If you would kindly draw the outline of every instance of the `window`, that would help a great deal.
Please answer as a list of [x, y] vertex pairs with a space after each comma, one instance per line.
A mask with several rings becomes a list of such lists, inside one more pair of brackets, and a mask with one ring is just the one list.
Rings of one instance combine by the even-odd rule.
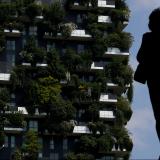
[[52, 138], [50, 141], [50, 149], [54, 150], [54, 140]]
[[78, 14], [77, 17], [77, 23], [82, 23], [82, 18], [80, 14]]
[[38, 139], [38, 143], [40, 146], [42, 150], [43, 148], [43, 139], [39, 137]]
[[77, 52], [79, 53], [84, 52], [84, 45], [80, 44], [77, 46]]
[[15, 41], [12, 40], [11, 42], [11, 40], [7, 40], [7, 44], [6, 42], [7, 46], [6, 49], [9, 51], [15, 51]]
[[39, 152], [38, 154], [38, 158], [43, 158], [43, 156], [42, 152]]
[[47, 44], [47, 51], [48, 53], [51, 49], [55, 48], [55, 43], [51, 43], [53, 44]]
[[81, 118], [82, 114], [86, 113], [85, 112], [85, 110], [81, 109], [80, 109], [78, 113], [78, 117]]
[[36, 131], [38, 131], [38, 122], [36, 121], [29, 121], [29, 129]]
[[59, 154], [57, 153], [50, 153], [50, 160], [59, 160]]
[[24, 48], [26, 44], [26, 39], [23, 39], [22, 42], [22, 47]]
[[68, 148], [68, 140], [67, 139], [63, 139], [63, 150], [67, 150]]
[[11, 148], [14, 148], [15, 146], [15, 136], [11, 136]]
[[8, 147], [8, 136], [5, 136], [5, 141], [4, 146], [7, 147]]
[[29, 29], [29, 35], [37, 35], [37, 27], [35, 26], [30, 26]]
[[101, 159], [104, 160], [114, 160], [114, 157], [112, 156], [105, 156]]

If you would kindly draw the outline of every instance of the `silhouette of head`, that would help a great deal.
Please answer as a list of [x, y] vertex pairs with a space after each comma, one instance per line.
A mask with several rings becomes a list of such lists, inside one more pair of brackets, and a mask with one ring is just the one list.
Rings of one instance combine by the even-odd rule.
[[158, 9], [153, 10], [149, 17], [149, 25], [148, 23], [149, 29], [153, 32], [159, 32], [160, 34], [160, 8], [156, 8]]

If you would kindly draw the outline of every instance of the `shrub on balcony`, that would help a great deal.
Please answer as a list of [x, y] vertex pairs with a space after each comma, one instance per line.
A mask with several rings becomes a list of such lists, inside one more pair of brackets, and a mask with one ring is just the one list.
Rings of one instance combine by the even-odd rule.
[[122, 98], [118, 98], [117, 107], [118, 110], [122, 111], [123, 114], [126, 122], [129, 121], [132, 115], [132, 112], [129, 101], [125, 98], [121, 97]]
[[19, 54], [22, 59], [22, 61], [32, 63], [34, 65], [39, 62], [42, 62], [44, 59], [46, 55], [46, 53], [44, 49], [45, 48], [40, 48], [36, 46], [36, 42], [34, 38], [35, 37], [30, 37], [27, 42], [24, 48], [25, 49], [21, 51], [20, 54]]
[[124, 88], [127, 86], [125, 85], [132, 84], [132, 80], [133, 72], [130, 66], [122, 64], [123, 63], [110, 63], [112, 64], [108, 64], [105, 69], [105, 73], [107, 78], [110, 79], [111, 79], [112, 82], [117, 84]]
[[65, 66], [68, 71], [74, 71], [77, 65], [80, 65], [82, 62], [81, 56], [76, 54], [77, 53], [73, 50], [69, 48], [68, 48], [65, 53], [65, 54], [62, 58], [63, 62]]
[[6, 106], [7, 102], [9, 102], [10, 96], [9, 92], [7, 88], [0, 88], [0, 110], [4, 110], [4, 109]]
[[75, 110], [75, 109], [71, 103], [70, 102], [66, 102], [61, 98], [57, 98], [53, 101], [52, 102], [52, 103], [50, 107], [50, 114], [49, 119], [50, 117], [51, 122], [62, 122], [64, 120], [69, 120], [74, 118]]
[[7, 115], [7, 118], [8, 124], [6, 124], [7, 126], [14, 127], [25, 127], [25, 123], [23, 114], [22, 114], [19, 112], [15, 113], [12, 113]]
[[112, 137], [108, 134], [104, 134], [106, 135], [103, 135], [97, 139], [98, 152], [103, 153], [105, 153], [111, 151], [111, 150], [113, 146], [113, 141]]
[[49, 21], [51, 24], [58, 24], [63, 21], [65, 14], [64, 8], [62, 8], [62, 6], [60, 2], [57, 1], [49, 5], [44, 8], [44, 16], [45, 20]]
[[25, 9], [25, 12], [28, 17], [32, 20], [37, 16], [41, 15], [42, 9], [42, 7], [41, 6], [36, 4], [37, 3], [33, 3], [29, 4]]
[[60, 123], [60, 133], [63, 133], [64, 135], [68, 133], [72, 133], [73, 132], [73, 128], [74, 128], [73, 124], [69, 123], [71, 122], [63, 121], [64, 122]]
[[133, 147], [133, 145], [132, 141], [129, 136], [128, 130], [126, 128], [115, 125], [111, 130], [112, 135], [114, 138], [115, 136], [116, 142], [120, 147], [121, 150], [126, 149], [127, 151], [131, 151]]
[[90, 105], [87, 111], [87, 114], [86, 118], [92, 121], [97, 121], [99, 117], [98, 111], [99, 113], [99, 108], [97, 103], [93, 103], [95, 104]]
[[63, 66], [61, 61], [59, 55], [58, 51], [54, 49], [51, 50], [51, 51], [47, 53], [47, 59], [48, 69], [51, 74], [55, 76], [54, 77], [60, 80], [64, 78], [65, 76], [65, 71], [64, 66]]
[[70, 23], [60, 24], [59, 25], [60, 30], [63, 36], [67, 38], [68, 37], [71, 35], [72, 31], [76, 29], [77, 28], [76, 24], [75, 24], [71, 22]]
[[133, 39], [133, 38], [130, 34], [130, 33], [125, 32], [121, 32], [119, 33], [115, 33], [109, 34], [107, 39], [107, 43], [109, 47], [114, 47], [118, 48], [122, 51], [128, 51], [131, 46]]
[[1, 3], [0, 8], [0, 20], [1, 24], [6, 21], [9, 21], [11, 16], [14, 15], [14, 14], [16, 10], [15, 6], [12, 2], [12, 4], [8, 3]]
[[97, 143], [96, 142], [96, 138], [92, 136], [88, 136], [84, 135], [86, 136], [82, 136], [79, 141], [79, 147], [80, 151], [88, 153], [94, 153], [94, 152], [96, 149]]

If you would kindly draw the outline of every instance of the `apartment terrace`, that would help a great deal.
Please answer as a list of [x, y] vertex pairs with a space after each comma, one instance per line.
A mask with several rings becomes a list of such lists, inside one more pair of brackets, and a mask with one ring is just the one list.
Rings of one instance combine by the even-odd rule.
[[110, 57], [108, 58], [113, 57], [129, 57], [129, 52], [121, 52], [119, 48], [111, 47], [109, 47], [107, 51], [106, 51], [104, 55], [106, 57]]
[[70, 36], [69, 37], [65, 37], [61, 34], [63, 33], [57, 33], [57, 36], [53, 36], [53, 34], [48, 32], [45, 32], [44, 38], [46, 39], [55, 40], [69, 40], [73, 41], [71, 40], [82, 41], [91, 41], [93, 40], [91, 35], [86, 33], [86, 32], [85, 30], [77, 29], [78, 30], [74, 30], [72, 31]]
[[4, 29], [5, 36], [10, 37], [17, 37], [17, 38], [21, 36], [23, 34], [18, 30], [13, 29], [13, 30]]

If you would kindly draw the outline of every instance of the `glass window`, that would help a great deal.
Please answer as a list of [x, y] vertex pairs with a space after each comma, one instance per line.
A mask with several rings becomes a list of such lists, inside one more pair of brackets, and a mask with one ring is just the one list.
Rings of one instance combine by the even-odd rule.
[[59, 154], [57, 153], [50, 153], [50, 159], [53, 160], [59, 160]]
[[50, 149], [54, 150], [54, 140], [52, 138], [50, 141]]
[[41, 149], [43, 149], [43, 139], [39, 137], [38, 139], [38, 143], [39, 143]]
[[15, 41], [11, 40], [13, 41], [10, 40], [7, 40], [6, 46], [7, 44], [6, 49], [9, 51], [15, 51]]
[[11, 136], [11, 148], [14, 148], [15, 146], [15, 136]]
[[55, 43], [51, 43], [53, 44], [47, 44], [47, 51], [48, 53], [51, 49], [55, 48]]
[[68, 140], [67, 139], [63, 139], [63, 150], [67, 150], [68, 148]]
[[8, 136], [5, 136], [5, 141], [4, 146], [7, 147], [8, 147]]
[[77, 17], [77, 23], [82, 23], [82, 19], [80, 14], [78, 14]]
[[36, 131], [38, 131], [38, 122], [36, 121], [29, 121], [29, 129]]
[[30, 26], [29, 29], [29, 35], [37, 35], [37, 27], [35, 26]]
[[84, 52], [84, 45], [80, 44], [78, 44], [77, 49], [78, 54], [79, 53]]

